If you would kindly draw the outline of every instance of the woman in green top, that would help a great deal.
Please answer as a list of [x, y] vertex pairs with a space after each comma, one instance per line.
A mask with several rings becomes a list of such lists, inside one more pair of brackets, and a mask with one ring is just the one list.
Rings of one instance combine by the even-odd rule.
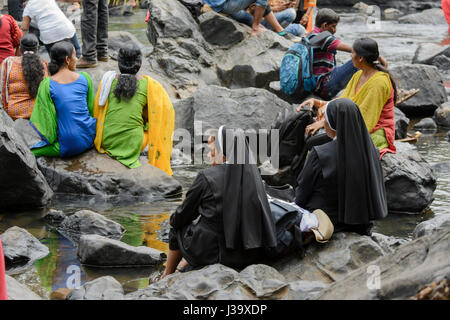
[[140, 49], [134, 46], [126, 46], [119, 49], [118, 63], [121, 74], [117, 74], [114, 72], [108, 72], [104, 75], [99, 89], [98, 96], [100, 106], [107, 104], [107, 108], [103, 125], [103, 132], [101, 140], [101, 147], [106, 153], [126, 166], [130, 168], [135, 168], [140, 166], [139, 157], [142, 150], [146, 147], [147, 136], [145, 130], [145, 126], [148, 126], [147, 105], [147, 94], [148, 82], [147, 78], [136, 75], [140, 68], [142, 61], [142, 57]]

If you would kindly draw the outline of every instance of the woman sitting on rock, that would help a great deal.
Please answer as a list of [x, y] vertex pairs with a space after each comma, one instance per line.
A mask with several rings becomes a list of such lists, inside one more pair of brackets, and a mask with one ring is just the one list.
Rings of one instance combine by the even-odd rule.
[[11, 56], [4, 60], [1, 66], [1, 79], [0, 77], [2, 102], [4, 110], [8, 113], [11, 118], [15, 120], [19, 118], [29, 119], [33, 110], [40, 82], [48, 75], [47, 68], [48, 62], [44, 59], [40, 58], [38, 52], [39, 42], [35, 35], [31, 34], [27, 34], [21, 39], [20, 46], [23, 55], [19, 57]]
[[95, 142], [96, 149], [102, 153], [106, 153], [129, 168], [135, 168], [141, 166], [139, 159], [140, 154], [148, 145], [148, 155], [149, 163], [172, 175], [170, 160], [172, 149], [172, 137], [174, 129], [175, 113], [170, 98], [162, 86], [155, 80], [147, 76], [138, 76], [137, 74], [141, 67], [142, 59], [141, 50], [133, 45], [127, 45], [119, 49], [118, 61], [119, 69], [121, 73], [117, 75], [114, 71], [107, 72], [100, 83], [95, 102], [94, 116], [97, 120], [97, 132]]
[[[212, 167], [201, 171], [188, 191], [183, 202], [170, 217], [169, 252], [165, 270], [161, 278], [173, 273], [176, 269], [182, 258], [186, 259], [180, 265], [188, 265], [192, 267], [199, 267], [219, 263], [231, 267], [242, 268], [259, 261], [264, 257], [264, 247], [272, 248], [276, 246], [275, 227], [264, 187], [257, 167], [252, 160], [252, 156], [242, 130], [233, 130], [222, 126], [215, 137], [211, 137], [208, 141]], [[193, 221], [200, 217], [197, 223]]]
[[48, 66], [50, 77], [45, 78], [40, 84], [34, 109], [29, 122], [41, 136], [42, 141], [32, 146], [32, 152], [36, 157], [41, 156], [65, 157], [79, 154], [93, 147], [96, 131], [96, 119], [92, 117], [94, 104], [94, 93], [90, 76], [83, 72], [79, 74], [74, 72], [77, 60], [74, 46], [69, 41], [62, 41], [55, 44], [50, 51], [51, 60]]
[[[379, 54], [377, 42], [369, 38], [362, 38], [354, 42], [352, 50], [352, 57], [353, 65], [361, 70], [355, 73], [348, 84], [343, 93], [339, 98], [349, 98], [357, 104], [361, 112], [362, 116], [369, 131], [373, 142], [380, 151], [380, 159], [387, 152], [395, 153], [396, 149], [394, 145], [395, 135], [394, 106], [396, 94], [396, 86], [388, 71], [378, 61]], [[315, 99], [308, 99], [299, 106], [298, 111], [303, 107], [313, 105], [322, 109], [328, 102]], [[306, 132], [314, 134], [318, 130], [324, 127], [325, 120], [323, 119], [312, 124], [306, 128]]]
[[297, 205], [310, 211], [321, 209], [327, 213], [335, 227], [335, 231], [347, 230], [370, 235], [373, 220], [387, 217], [387, 208], [386, 193], [378, 151], [372, 141], [358, 106], [352, 100], [344, 98], [331, 101], [325, 108], [325, 116], [324, 123], [327, 134], [333, 140], [320, 146], [313, 147], [309, 154], [304, 167], [297, 180], [296, 196], [295, 201]]

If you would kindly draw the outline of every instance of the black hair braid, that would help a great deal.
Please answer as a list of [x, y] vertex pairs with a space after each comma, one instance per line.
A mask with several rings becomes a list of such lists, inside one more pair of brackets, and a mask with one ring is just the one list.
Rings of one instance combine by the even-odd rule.
[[37, 37], [33, 34], [27, 34], [21, 39], [20, 46], [23, 53], [22, 62], [22, 66], [25, 82], [27, 83], [29, 95], [34, 99], [37, 95], [38, 89], [40, 83], [44, 77], [44, 67], [40, 58], [38, 54], [38, 49], [39, 43]]
[[121, 75], [119, 76], [117, 84], [114, 90], [114, 94], [118, 99], [120, 101], [122, 97], [128, 100], [133, 97], [137, 90], [137, 82], [136, 75], [140, 69], [142, 62], [142, 54], [140, 49], [136, 46], [132, 44], [126, 44], [120, 48], [118, 56], [118, 64]]

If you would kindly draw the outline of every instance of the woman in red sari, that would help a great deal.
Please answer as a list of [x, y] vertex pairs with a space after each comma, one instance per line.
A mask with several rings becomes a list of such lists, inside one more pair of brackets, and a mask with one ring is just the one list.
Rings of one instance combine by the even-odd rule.
[[[7, 57], [16, 55], [16, 51], [19, 47], [21, 36], [22, 38], [22, 33], [14, 18], [9, 15], [2, 15], [0, 12], [0, 63]], [[2, 9], [2, 5], [0, 5], [0, 10]]]

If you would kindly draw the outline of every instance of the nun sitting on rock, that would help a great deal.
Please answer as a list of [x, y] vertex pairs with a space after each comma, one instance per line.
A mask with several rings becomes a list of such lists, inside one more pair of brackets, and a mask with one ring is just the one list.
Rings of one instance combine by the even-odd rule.
[[264, 249], [276, 247], [275, 225], [272, 217], [268, 200], [258, 169], [254, 161], [242, 130], [234, 130], [222, 126], [215, 137], [211, 136], [208, 140], [212, 167], [202, 170], [197, 176], [187, 193], [184, 201], [170, 217], [169, 253], [166, 268], [161, 278], [175, 272], [182, 258], [185, 266], [198, 267], [219, 263], [233, 268], [243, 268], [251, 264], [257, 263], [264, 259]]
[[310, 211], [321, 209], [325, 211], [335, 226], [335, 232], [342, 231], [352, 231], [367, 235], [371, 234], [373, 220], [384, 218], [388, 215], [386, 193], [378, 150], [373, 143], [358, 106], [351, 99], [341, 98], [329, 102], [325, 110], [325, 128], [328, 136], [334, 140], [325, 144], [313, 147], [309, 154], [304, 167], [297, 180], [298, 184], [295, 201], [297, 205]]

